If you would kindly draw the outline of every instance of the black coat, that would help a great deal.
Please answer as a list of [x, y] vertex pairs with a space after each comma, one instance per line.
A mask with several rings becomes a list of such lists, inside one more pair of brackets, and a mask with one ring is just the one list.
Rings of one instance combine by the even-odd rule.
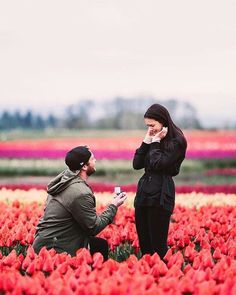
[[154, 142], [150, 144], [142, 143], [140, 147], [136, 150], [133, 161], [133, 168], [137, 170], [144, 168], [145, 172], [143, 176], [139, 180], [134, 203], [135, 206], [161, 206], [167, 210], [172, 212], [175, 204], [175, 185], [172, 176], [176, 176], [179, 172], [181, 164], [185, 157], [185, 149], [177, 139], [173, 139], [168, 149], [164, 148], [163, 143]]

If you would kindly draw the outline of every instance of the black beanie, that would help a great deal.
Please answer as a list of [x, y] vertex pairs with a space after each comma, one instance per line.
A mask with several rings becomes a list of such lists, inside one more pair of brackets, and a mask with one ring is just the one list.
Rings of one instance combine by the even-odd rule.
[[72, 149], [66, 154], [65, 161], [66, 165], [70, 168], [69, 169], [73, 171], [80, 170], [84, 164], [86, 164], [91, 156], [91, 152], [90, 152], [88, 147], [86, 146], [79, 146]]

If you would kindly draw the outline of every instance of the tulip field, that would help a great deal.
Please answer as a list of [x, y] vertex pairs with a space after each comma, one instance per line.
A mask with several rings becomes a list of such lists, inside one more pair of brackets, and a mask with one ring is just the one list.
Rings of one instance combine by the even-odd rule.
[[[0, 205], [0, 248], [1, 252], [0, 257], [0, 290], [9, 294], [164, 294], [236, 294], [236, 195], [229, 195], [221, 193], [214, 195], [195, 193], [177, 195], [175, 211], [173, 215], [168, 238], [169, 250], [162, 262], [157, 254], [152, 256], [146, 255], [139, 259], [139, 248], [134, 221], [134, 210], [132, 206], [134, 194], [129, 192], [126, 205], [120, 208], [114, 222], [101, 232], [100, 236], [107, 239], [110, 247], [110, 259], [104, 263], [102, 257], [98, 252], [92, 257], [86, 249], [78, 250], [76, 257], [72, 257], [67, 254], [57, 254], [52, 250], [43, 249], [37, 256], [31, 246], [37, 222], [43, 211], [43, 206], [46, 196], [46, 191], [33, 189], [27, 191], [2, 189]], [[111, 198], [111, 193], [97, 193], [98, 207], [99, 211], [103, 209]]]
[[[133, 180], [138, 177], [134, 174], [131, 182], [127, 181], [122, 187], [127, 193], [127, 200], [118, 210], [115, 220], [98, 235], [108, 240], [109, 248], [109, 260], [103, 261], [103, 256], [96, 252], [92, 257], [86, 249], [79, 249], [75, 258], [66, 253], [58, 254], [53, 250], [42, 249], [38, 255], [34, 252], [32, 246], [36, 225], [43, 212], [45, 201], [47, 196], [45, 183], [17, 182], [9, 175], [19, 169], [29, 169], [42, 175], [49, 169], [55, 167], [50, 176], [64, 168], [63, 157], [67, 150], [77, 145], [86, 144], [91, 147], [97, 159], [98, 174], [100, 163], [112, 173], [114, 167], [124, 174], [127, 179], [131, 178], [132, 168], [131, 162], [133, 153], [140, 143], [140, 133], [132, 135], [94, 137], [8, 140], [0, 142], [0, 162], [2, 166], [0, 188], [0, 294], [108, 294], [112, 295], [125, 294], [171, 295], [212, 294], [236, 294], [236, 182], [235, 162], [236, 154], [236, 131], [187, 131], [188, 147], [185, 169], [192, 178], [192, 170], [197, 169], [197, 173], [202, 172], [203, 178], [217, 177], [213, 180], [225, 179], [219, 183], [195, 183], [191, 178], [188, 184], [176, 181], [176, 205], [172, 215], [168, 238], [169, 249], [162, 262], [157, 254], [141, 256], [135, 227], [133, 201], [135, 196], [136, 184]], [[111, 181], [93, 181], [92, 175], [90, 184], [93, 188], [96, 196], [98, 213], [102, 211], [113, 197], [113, 190], [117, 180]], [[22, 179], [27, 180], [26, 176]]]

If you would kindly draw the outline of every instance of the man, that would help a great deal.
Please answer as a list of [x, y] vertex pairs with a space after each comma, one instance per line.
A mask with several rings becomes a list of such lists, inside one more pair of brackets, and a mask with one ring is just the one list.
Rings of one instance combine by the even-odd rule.
[[117, 209], [126, 200], [126, 193], [121, 193], [115, 197], [103, 212], [99, 216], [96, 212], [96, 206], [95, 197], [91, 188], [87, 183], [87, 178], [96, 171], [95, 166], [96, 159], [87, 146], [78, 146], [69, 151], [66, 155], [65, 162], [68, 168], [61, 173], [49, 183], [47, 190], [48, 194], [44, 214], [37, 225], [35, 239], [33, 245], [34, 250], [38, 253], [42, 247], [46, 246], [47, 249], [53, 248], [59, 253], [66, 252], [75, 257], [77, 249], [85, 247], [90, 249], [91, 254], [97, 252], [101, 252], [106, 261], [108, 258], [108, 244], [106, 240], [96, 237], [95, 236], [104, 229], [107, 225], [111, 223], [116, 215]]

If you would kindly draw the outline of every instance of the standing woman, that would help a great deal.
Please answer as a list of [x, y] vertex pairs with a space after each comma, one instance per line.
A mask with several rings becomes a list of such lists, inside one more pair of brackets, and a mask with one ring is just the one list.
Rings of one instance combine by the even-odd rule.
[[175, 203], [175, 185], [172, 177], [179, 173], [181, 164], [185, 157], [187, 143], [182, 131], [173, 122], [167, 109], [159, 104], [154, 104], [149, 107], [144, 115], [144, 121], [148, 129], [145, 137], [140, 147], [136, 150], [133, 161], [133, 168], [137, 170], [144, 168], [145, 173], [139, 180], [136, 194], [134, 202], [135, 210], [135, 223], [142, 255], [158, 253], [162, 260], [168, 250], [167, 241], [170, 219]]

